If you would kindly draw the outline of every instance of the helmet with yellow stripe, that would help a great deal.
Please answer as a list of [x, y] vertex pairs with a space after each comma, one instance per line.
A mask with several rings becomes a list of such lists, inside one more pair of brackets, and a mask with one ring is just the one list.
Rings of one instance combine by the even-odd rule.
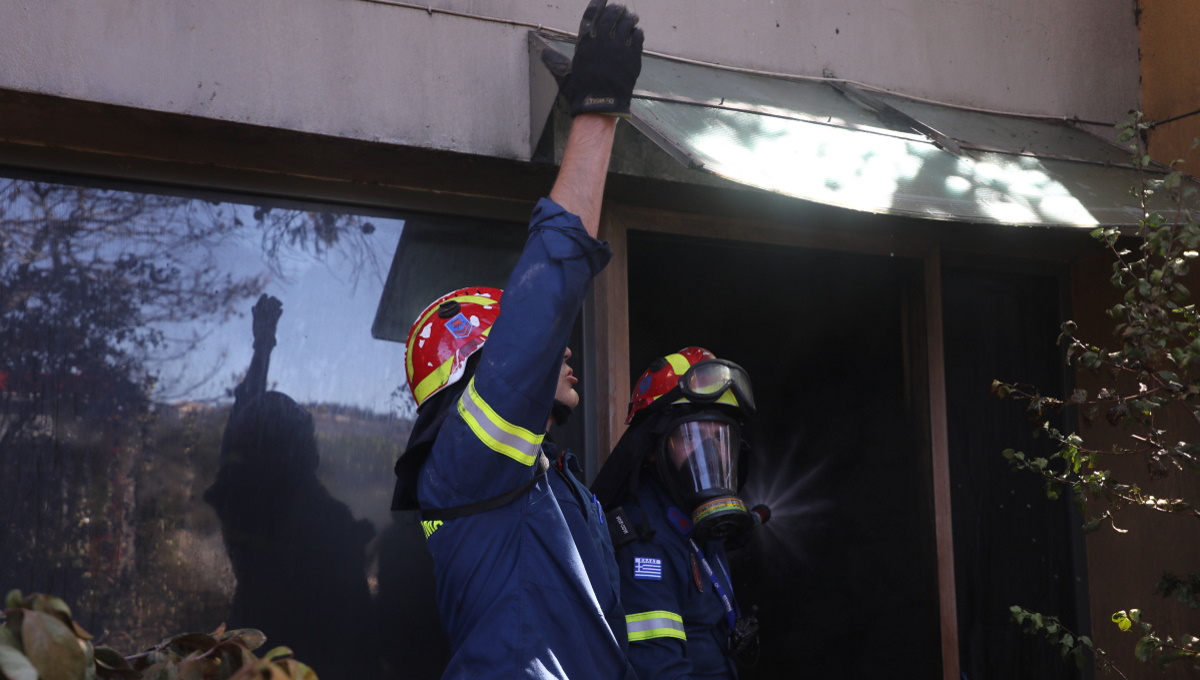
[[[746, 416], [754, 412], [754, 403], [749, 378], [744, 369], [734, 363], [716, 358], [713, 353], [703, 348], [693, 346], [684, 348], [675, 353], [654, 360], [638, 379], [631, 397], [626, 424], [632, 423], [636, 416], [647, 409], [676, 404], [693, 404], [697, 405], [722, 404], [733, 407]], [[666, 399], [665, 403], [656, 403], [661, 399]]]
[[468, 358], [481, 349], [500, 311], [501, 289], [487, 287], [472, 287], [459, 289], [442, 296], [425, 308], [413, 324], [407, 339], [405, 365], [408, 385], [418, 407], [435, 394], [458, 381], [463, 375]]
[[[631, 398], [628, 417], [630, 443], [626, 447], [624, 436], [610, 458], [629, 457], [630, 449], [635, 457], [651, 457], [655, 472], [675, 507], [687, 513], [696, 536], [707, 539], [726, 538], [751, 528], [754, 520], [737, 494], [743, 461], [741, 427], [755, 409], [749, 378], [744, 369], [732, 362], [716, 358], [712, 352], [699, 347], [686, 347], [677, 352], [654, 360], [638, 380]], [[639, 431], [648, 430], [651, 441], [635, 445]], [[600, 486], [603, 470], [595, 483]]]

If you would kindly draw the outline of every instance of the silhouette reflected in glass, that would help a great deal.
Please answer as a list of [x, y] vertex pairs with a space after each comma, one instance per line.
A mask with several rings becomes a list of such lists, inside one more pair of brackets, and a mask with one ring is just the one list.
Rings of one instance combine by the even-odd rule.
[[335, 499], [316, 477], [319, 459], [313, 416], [286, 394], [266, 390], [269, 361], [283, 304], [274, 297], [262, 295], [252, 309], [254, 352], [247, 374], [235, 390], [235, 400], [223, 435], [217, 480], [203, 495], [220, 520], [224, 542], [237, 582], [227, 625], [231, 628], [259, 628], [268, 638], [268, 647], [287, 646], [324, 680], [373, 680], [381, 675], [373, 624], [371, 599], [366, 577], [366, 547], [375, 534], [369, 520], [355, 520], [347, 505]]

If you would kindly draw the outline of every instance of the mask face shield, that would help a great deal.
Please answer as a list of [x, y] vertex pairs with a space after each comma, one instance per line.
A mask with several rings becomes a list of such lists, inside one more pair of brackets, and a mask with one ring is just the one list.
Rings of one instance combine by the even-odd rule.
[[676, 502], [689, 511], [697, 536], [706, 539], [724, 538], [750, 527], [753, 523], [744, 504], [736, 495], [738, 458], [741, 442], [740, 426], [734, 419], [716, 411], [707, 411], [682, 418], [671, 425], [663, 442], [659, 458], [661, 474]]
[[679, 424], [669, 434], [666, 441], [666, 454], [678, 477], [687, 491], [700, 492], [709, 489], [735, 489], [737, 485], [736, 473], [738, 449], [740, 445], [740, 433], [735, 423], [710, 420], [691, 420]]

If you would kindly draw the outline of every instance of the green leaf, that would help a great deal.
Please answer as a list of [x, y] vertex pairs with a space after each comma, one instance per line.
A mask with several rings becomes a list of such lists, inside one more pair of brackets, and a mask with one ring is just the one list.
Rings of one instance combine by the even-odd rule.
[[1127, 631], [1132, 627], [1132, 623], [1124, 610], [1112, 614], [1111, 620], [1116, 623], [1121, 631]]
[[1156, 665], [1162, 670], [1168, 665], [1183, 658], [1189, 658], [1194, 656], [1185, 650], [1165, 650], [1158, 655], [1154, 660]]
[[294, 657], [293, 651], [289, 648], [285, 646], [278, 646], [267, 652], [263, 657], [264, 660], [273, 661]]
[[235, 639], [239, 641], [249, 650], [254, 650], [260, 647], [267, 639], [266, 635], [260, 630], [249, 628], [245, 628], [226, 632], [223, 637], [224, 640], [230, 640]]
[[148, 666], [142, 673], [142, 680], [177, 680], [179, 676], [178, 667], [175, 663], [163, 662]]
[[1048, 499], [1053, 500], [1059, 499], [1061, 494], [1061, 484], [1054, 482], [1047, 482], [1046, 489], [1046, 495]]
[[58, 597], [50, 596], [39, 593], [33, 596], [32, 609], [45, 613], [52, 614], [65, 614], [68, 619], [72, 616], [68, 605]]
[[105, 646], [98, 646], [94, 648], [94, 657], [97, 664], [106, 669], [128, 669], [130, 667], [127, 661], [119, 652], [112, 648]]
[[38, 680], [37, 671], [29, 660], [22, 652], [14, 634], [6, 627], [0, 627], [0, 674], [9, 680]]
[[97, 680], [96, 663], [95, 664], [94, 647], [90, 641], [80, 641], [85, 653], [84, 668], [84, 676], [83, 680]]
[[84, 675], [86, 664], [86, 656], [75, 633], [55, 616], [37, 611], [26, 611], [22, 627], [22, 638], [26, 655], [37, 670], [41, 680], [77, 680]]
[[285, 671], [287, 676], [293, 680], [318, 680], [317, 674], [308, 666], [294, 659], [287, 659], [280, 663]]
[[26, 656], [15, 649], [0, 645], [0, 673], [8, 680], [39, 680], [38, 672]]
[[1149, 660], [1154, 651], [1158, 649], [1159, 643], [1157, 639], [1151, 636], [1145, 636], [1139, 640], [1135, 648], [1135, 657], [1140, 661], [1144, 662]]
[[208, 651], [217, 645], [218, 641], [210, 635], [201, 633], [186, 633], [171, 637], [167, 642], [168, 645], [176, 647], [182, 650], [186, 653], [196, 651], [203, 653]]
[[5, 599], [5, 608], [10, 609], [14, 609], [23, 608], [23, 597], [22, 593], [18, 588], [7, 592]]

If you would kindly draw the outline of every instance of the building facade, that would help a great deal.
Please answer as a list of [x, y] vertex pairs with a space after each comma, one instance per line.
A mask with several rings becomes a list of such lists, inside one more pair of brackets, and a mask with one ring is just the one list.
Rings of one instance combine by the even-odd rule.
[[[389, 514], [390, 470], [413, 418], [401, 368], [407, 324], [424, 303], [460, 284], [502, 285], [531, 206], [549, 189], [568, 124], [537, 54], [547, 48], [568, 50], [583, 5], [518, 0], [411, 3], [371, 0], [67, 1], [48, 6], [18, 0], [0, 4], [0, 190], [8, 345], [0, 491], [10, 518], [0, 548], [17, 555], [1, 586], [58, 593], [89, 614], [83, 625], [139, 646], [182, 628], [209, 629], [273, 602], [231, 556], [243, 534], [267, 554], [281, 540], [315, 554], [344, 554], [363, 579], [298, 574], [296, 583], [324, 583], [322, 621], [336, 617], [349, 639], [370, 638], [343, 667], [347, 648], [300, 626], [277, 635], [324, 677], [436, 677], [445, 648], [430, 617], [429, 568], [413, 518]], [[1123, 194], [1135, 176], [1111, 128], [1134, 108], [1159, 121], [1189, 111], [1181, 84], [1196, 80], [1147, 46], [1175, 45], [1171, 20], [1190, 10], [1107, 0], [963, 4], [936, 2], [628, 3], [640, 15], [648, 53], [631, 120], [619, 130], [601, 230], [616, 255], [596, 284], [574, 341], [587, 407], [562, 439], [584, 452], [592, 475], [620, 434], [631, 380], [654, 357], [697, 343], [748, 368], [763, 411], [748, 431], [755, 453], [746, 499], [773, 505], [776, 518], [735, 557], [737, 590], [764, 622], [762, 659], [745, 676], [769, 678], [790, 671], [853, 678], [906, 667], [913, 677], [1077, 677], [1082, 672], [1008, 619], [1011, 604], [1051, 613], [1108, 649], [1125, 646], [1108, 617], [1155, 577], [1118, 536], [1082, 538], [1075, 509], [1047, 499], [1039, 482], [1010, 471], [1001, 450], [1038, 447], [1020, 409], [987, 393], [996, 378], [1067, 392], [1075, 383], [1054, 343], [1063, 318], [1100, 319], [1109, 266], [1088, 233], [1096, 225], [1133, 225], [1141, 212]], [[221, 444], [232, 391], [251, 361], [251, 308], [260, 293], [283, 301], [269, 383], [312, 413], [321, 465], [286, 482], [328, 500], [336, 543], [295, 539], [304, 499], [280, 494], [275, 516], [251, 505], [233, 512], [264, 517], [261, 527], [225, 523], [206, 495], [229, 462]], [[1163, 559], [1195, 564], [1194, 529], [1184, 528]], [[1151, 134], [1151, 153], [1178, 149], [1182, 121]]]

